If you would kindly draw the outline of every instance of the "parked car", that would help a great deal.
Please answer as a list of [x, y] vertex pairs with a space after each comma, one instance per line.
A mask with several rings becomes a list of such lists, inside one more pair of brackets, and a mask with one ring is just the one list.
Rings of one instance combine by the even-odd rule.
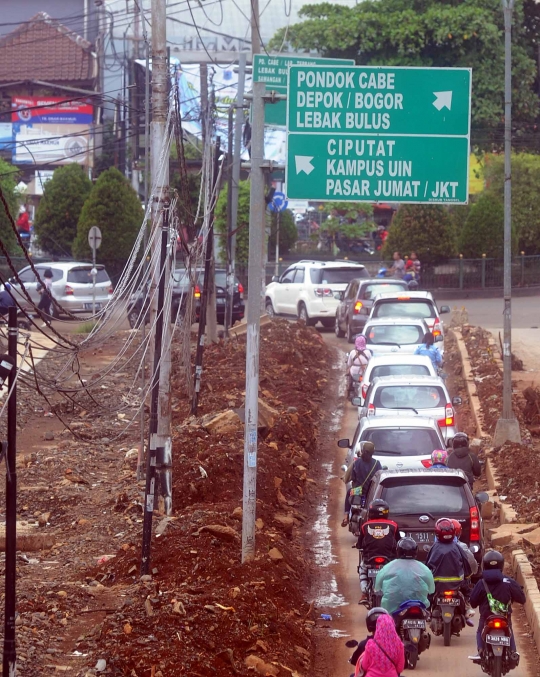
[[341, 294], [354, 278], [368, 278], [369, 274], [363, 265], [347, 261], [326, 262], [303, 260], [290, 266], [281, 276], [272, 278], [272, 282], [266, 287], [265, 306], [268, 315], [291, 315], [296, 316], [310, 326], [315, 326], [319, 320], [325, 328], [334, 327], [336, 311]]
[[409, 289], [407, 283], [401, 280], [388, 280], [376, 278], [374, 279], [355, 279], [351, 281], [343, 293], [336, 312], [335, 321], [335, 333], [338, 338], [346, 337], [348, 342], [352, 343], [356, 335], [361, 333], [370, 314], [375, 296], [381, 293], [405, 292]]
[[380, 417], [397, 416], [401, 413], [410, 415], [414, 414], [435, 419], [441, 429], [444, 439], [448, 441], [453, 438], [457, 430], [454, 406], [461, 405], [461, 397], [451, 399], [445, 384], [441, 378], [432, 376], [388, 376], [373, 379], [367, 391], [362, 406], [360, 398], [353, 398], [353, 405], [361, 405], [358, 409], [359, 418], [366, 416]]
[[[198, 269], [194, 270], [195, 282], [193, 286], [185, 268], [177, 268], [173, 273], [173, 281], [171, 301], [171, 316], [172, 322], [178, 317], [183, 317], [187, 302], [187, 294], [191, 291], [194, 298], [195, 320], [199, 321], [202, 293], [204, 282], [204, 269]], [[149, 306], [150, 300], [148, 295], [139, 290], [136, 294], [132, 295], [128, 309], [128, 320], [132, 328], [139, 326], [142, 320], [142, 306], [144, 298], [146, 309], [144, 315], [145, 323], [149, 323]], [[226, 297], [226, 271], [222, 269], [215, 269], [216, 314], [218, 323], [223, 324], [225, 319]], [[245, 306], [243, 296], [243, 287], [236, 277], [233, 299], [232, 320], [232, 325], [244, 318]]]
[[394, 353], [376, 357], [372, 357], [369, 361], [365, 369], [360, 389], [359, 390], [359, 396], [363, 402], [370, 383], [374, 379], [378, 377], [395, 376], [402, 376], [425, 375], [437, 376], [437, 372], [430, 358], [422, 355], [411, 355], [395, 354]]
[[375, 448], [374, 458], [380, 461], [384, 469], [415, 469], [431, 467], [431, 455], [434, 450], [446, 448], [446, 443], [437, 422], [433, 419], [422, 416], [365, 417], [360, 420], [351, 443], [348, 439], [342, 439], [337, 442], [339, 447], [348, 449], [345, 463], [348, 467], [363, 442], [369, 441], [373, 443]]
[[[403, 354], [412, 355], [418, 346], [422, 344], [423, 339], [429, 328], [424, 319], [417, 318], [394, 317], [383, 319], [368, 319], [362, 333], [366, 338], [367, 347], [371, 350], [374, 356], [393, 354]], [[444, 354], [444, 342], [437, 346], [442, 354]]]
[[[400, 533], [413, 538], [418, 545], [418, 560], [425, 560], [429, 551], [435, 540], [435, 524], [438, 519], [445, 517], [458, 520], [462, 525], [462, 535], [460, 539], [470, 547], [480, 567], [476, 578], [481, 575], [484, 550], [484, 529], [479, 506], [489, 498], [486, 492], [480, 492], [473, 496], [465, 475], [462, 471], [451, 469], [419, 469], [417, 470], [384, 470], [376, 473], [367, 495], [366, 506], [377, 497], [385, 500], [389, 506], [391, 519], [397, 523]], [[362, 520], [368, 516], [363, 514]]]
[[[77, 314], [92, 313], [94, 296], [93, 291], [92, 264], [79, 262], [52, 262], [34, 264], [39, 276], [43, 281], [45, 270], [50, 269], [53, 275], [51, 291], [54, 298], [63, 307], [71, 313]], [[19, 296], [18, 301], [22, 307], [28, 310], [33, 309], [21, 288], [20, 279], [36, 307], [41, 297], [38, 291], [38, 281], [31, 267], [27, 266], [18, 272], [18, 277], [12, 277], [8, 280], [13, 290]], [[110, 301], [113, 290], [111, 280], [104, 266], [96, 264], [95, 305], [96, 311], [101, 309]], [[53, 318], [58, 319], [59, 311], [55, 305], [51, 303], [51, 314]]]
[[441, 314], [450, 313], [450, 307], [445, 305], [438, 309], [430, 292], [420, 291], [402, 293], [381, 293], [374, 299], [371, 312], [370, 319], [397, 317], [420, 318], [424, 319], [429, 329], [434, 335], [436, 342], [442, 343], [444, 339], [443, 324], [440, 318]]

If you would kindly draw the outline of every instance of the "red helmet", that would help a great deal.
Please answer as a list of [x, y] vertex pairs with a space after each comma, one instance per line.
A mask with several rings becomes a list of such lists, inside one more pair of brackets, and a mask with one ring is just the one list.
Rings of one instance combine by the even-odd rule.
[[462, 533], [462, 527], [461, 523], [458, 520], [454, 519], [450, 519], [453, 524], [455, 528], [455, 534], [458, 539], [459, 539]]
[[441, 518], [436, 522], [435, 529], [435, 533], [437, 538], [440, 542], [447, 543], [453, 541], [456, 534], [456, 529], [451, 519], [445, 518]]

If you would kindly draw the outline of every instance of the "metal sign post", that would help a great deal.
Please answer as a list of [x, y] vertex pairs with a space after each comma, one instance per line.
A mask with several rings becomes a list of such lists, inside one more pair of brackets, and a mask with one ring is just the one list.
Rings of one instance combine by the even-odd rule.
[[96, 287], [95, 289], [97, 272], [96, 265], [96, 250], [100, 247], [102, 239], [101, 230], [96, 226], [92, 226], [89, 231], [88, 236], [88, 241], [92, 251], [92, 268], [91, 272], [93, 289], [92, 290], [92, 315], [95, 315], [96, 311], [96, 304], [95, 297]]
[[287, 102], [287, 150], [286, 181], [288, 198], [328, 201], [349, 201], [452, 204], [467, 204], [470, 142], [471, 70], [466, 68], [432, 68], [341, 66], [294, 66], [289, 67], [289, 88]]
[[280, 226], [280, 215], [288, 206], [288, 202], [284, 193], [280, 192], [275, 192], [273, 196], [272, 200], [268, 206], [270, 211], [276, 213], [276, 229], [275, 252], [275, 276], [279, 276], [279, 248]]

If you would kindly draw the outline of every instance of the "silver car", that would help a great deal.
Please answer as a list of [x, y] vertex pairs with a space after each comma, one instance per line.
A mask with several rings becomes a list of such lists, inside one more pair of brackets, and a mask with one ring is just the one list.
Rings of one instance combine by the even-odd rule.
[[[447, 441], [454, 437], [457, 430], [454, 406], [461, 405], [461, 397], [451, 399], [443, 380], [439, 377], [429, 376], [388, 376], [374, 379], [370, 385], [366, 394], [363, 405], [358, 408], [359, 419], [365, 416], [372, 416], [383, 417], [415, 414], [435, 419], [441, 429], [444, 439]], [[353, 405], [360, 405], [360, 398], [353, 398]]]
[[[92, 313], [94, 297], [93, 293], [92, 264], [75, 262], [51, 262], [35, 264], [34, 266], [43, 281], [46, 269], [52, 270], [52, 295], [67, 311], [77, 314]], [[18, 279], [14, 277], [10, 278], [9, 282], [12, 288], [20, 297], [19, 303], [25, 308], [31, 311], [32, 307], [20, 286], [19, 280], [23, 283], [25, 288], [36, 307], [41, 299], [38, 290], [38, 281], [32, 269], [28, 266], [18, 272]], [[96, 264], [95, 307], [97, 311], [102, 309], [112, 298], [112, 284], [110, 278], [103, 265]], [[51, 315], [55, 318], [59, 318], [59, 311], [53, 303], [51, 309]]]
[[352, 443], [347, 439], [339, 440], [338, 446], [348, 449], [345, 463], [348, 466], [365, 441], [371, 441], [375, 447], [374, 458], [380, 461], [383, 469], [397, 470], [402, 469], [418, 469], [431, 467], [431, 455], [434, 450], [446, 448], [446, 442], [443, 437], [438, 423], [433, 419], [422, 416], [407, 416], [385, 417], [369, 416], [361, 419], [356, 430]]
[[[371, 350], [374, 356], [389, 354], [414, 354], [417, 347], [422, 344], [425, 334], [430, 331], [426, 321], [420, 318], [400, 317], [390, 317], [392, 318], [368, 319], [362, 333], [366, 338], [367, 347]], [[444, 345], [442, 342], [438, 347], [442, 356], [444, 352]]]

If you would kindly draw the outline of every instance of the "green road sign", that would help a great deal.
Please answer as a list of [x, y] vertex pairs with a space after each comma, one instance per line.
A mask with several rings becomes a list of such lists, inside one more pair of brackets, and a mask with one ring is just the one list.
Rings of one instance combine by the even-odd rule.
[[287, 169], [287, 196], [292, 199], [410, 202], [423, 203], [466, 203], [468, 199], [468, 180], [471, 70], [467, 69], [365, 67], [291, 66], [287, 118], [288, 142]]
[[[283, 94], [287, 94], [288, 88], [288, 79], [289, 65], [354, 65], [354, 59], [340, 59], [320, 58], [301, 56], [277, 56], [256, 54], [253, 60], [253, 82], [265, 82], [268, 90], [273, 90]], [[286, 126], [286, 101], [280, 101], [273, 104], [265, 104], [265, 124], [280, 126]]]

